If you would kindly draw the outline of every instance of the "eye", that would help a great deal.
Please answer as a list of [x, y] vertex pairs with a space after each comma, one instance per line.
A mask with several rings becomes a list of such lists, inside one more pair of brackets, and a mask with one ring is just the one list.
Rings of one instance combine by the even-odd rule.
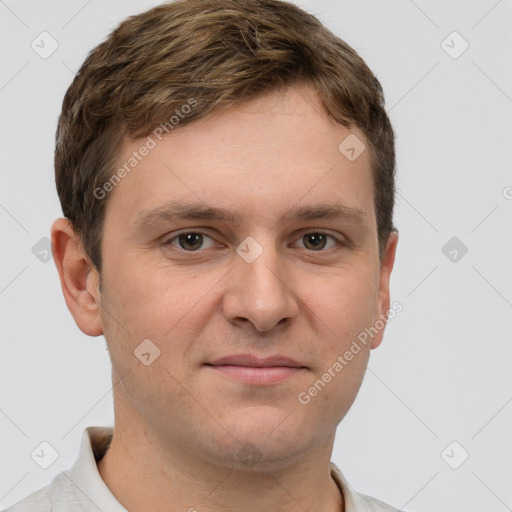
[[[165, 242], [165, 245], [171, 245], [178, 248], [191, 252], [197, 252], [198, 249], [203, 248], [208, 248], [213, 246], [214, 242], [212, 238], [208, 236], [201, 233], [195, 232], [185, 232], [177, 235]], [[205, 242], [208, 246], [204, 246]], [[210, 241], [209, 246], [208, 244], [208, 240]]]
[[[299, 240], [303, 242], [303, 246], [304, 248], [318, 252], [322, 251], [324, 249], [330, 249], [341, 243], [332, 236], [326, 233], [318, 232], [311, 232], [301, 236]], [[332, 241], [329, 245], [329, 238]]]

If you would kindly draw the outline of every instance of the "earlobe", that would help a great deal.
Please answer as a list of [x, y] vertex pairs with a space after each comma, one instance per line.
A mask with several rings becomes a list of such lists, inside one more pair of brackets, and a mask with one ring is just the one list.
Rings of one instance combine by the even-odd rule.
[[60, 217], [52, 224], [51, 233], [53, 257], [60, 278], [61, 286], [66, 303], [78, 327], [86, 334], [90, 336], [98, 336], [103, 334], [100, 311], [99, 274], [85, 254], [79, 240], [69, 220]]
[[380, 266], [379, 288], [376, 312], [374, 322], [377, 329], [378, 333], [373, 337], [371, 347], [373, 349], [378, 347], [382, 341], [390, 307], [390, 292], [389, 287], [390, 277], [394, 264], [398, 239], [398, 232], [391, 232], [387, 242], [385, 254]]

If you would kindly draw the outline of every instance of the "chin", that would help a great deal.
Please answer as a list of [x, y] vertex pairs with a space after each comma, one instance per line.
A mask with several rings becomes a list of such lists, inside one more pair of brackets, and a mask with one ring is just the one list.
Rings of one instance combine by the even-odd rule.
[[260, 417], [258, 422], [257, 417], [247, 418], [243, 428], [232, 429], [226, 428], [226, 431], [233, 435], [219, 444], [215, 460], [222, 461], [223, 465], [238, 470], [246, 470], [256, 472], [278, 471], [287, 467], [307, 452], [308, 445], [314, 443], [312, 438], [309, 443], [303, 429], [298, 429], [300, 422], [295, 423], [286, 421], [287, 414], [276, 415], [274, 410], [274, 417], [266, 419]]
[[256, 472], [272, 472], [279, 471], [289, 466], [299, 459], [304, 450], [304, 447], [298, 447], [295, 443], [286, 445], [266, 442], [238, 441], [233, 450], [228, 453], [224, 452], [224, 465], [230, 467], [234, 470]]

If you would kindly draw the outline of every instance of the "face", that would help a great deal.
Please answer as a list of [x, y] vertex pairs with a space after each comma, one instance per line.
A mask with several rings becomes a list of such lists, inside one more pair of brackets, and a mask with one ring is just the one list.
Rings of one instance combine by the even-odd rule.
[[[371, 349], [380, 343], [382, 332], [354, 348], [354, 340], [389, 310], [388, 282], [397, 240], [388, 244], [387, 258], [380, 263], [369, 154], [366, 150], [353, 161], [337, 148], [350, 133], [365, 141], [361, 131], [347, 129], [328, 120], [313, 92], [296, 87], [242, 104], [177, 129], [167, 135], [112, 189], [106, 211], [102, 247], [101, 295], [88, 283], [99, 304], [98, 314], [117, 378], [124, 376], [115, 389], [116, 424], [144, 428], [160, 445], [185, 450], [197, 459], [237, 467], [277, 468], [312, 451], [332, 448], [335, 429], [351, 405], [360, 386]], [[118, 163], [121, 167], [147, 139], [126, 140]]]

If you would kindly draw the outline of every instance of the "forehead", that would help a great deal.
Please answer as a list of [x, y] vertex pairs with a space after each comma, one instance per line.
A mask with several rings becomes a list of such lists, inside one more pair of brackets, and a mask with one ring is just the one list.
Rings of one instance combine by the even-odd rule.
[[[356, 128], [347, 129], [328, 118], [315, 94], [308, 88], [293, 87], [277, 92], [215, 112], [207, 117], [182, 126], [178, 126], [158, 140], [154, 137], [124, 140], [117, 168], [124, 168], [123, 177], [110, 192], [106, 217], [118, 217], [133, 226], [152, 210], [165, 208], [170, 203], [202, 204], [205, 208], [228, 209], [233, 216], [258, 213], [259, 218], [281, 215], [289, 208], [320, 203], [359, 212], [366, 218], [373, 213], [373, 188], [369, 157], [363, 134]], [[346, 152], [347, 141], [355, 150]], [[355, 151], [359, 153], [355, 159], [349, 158]]]

